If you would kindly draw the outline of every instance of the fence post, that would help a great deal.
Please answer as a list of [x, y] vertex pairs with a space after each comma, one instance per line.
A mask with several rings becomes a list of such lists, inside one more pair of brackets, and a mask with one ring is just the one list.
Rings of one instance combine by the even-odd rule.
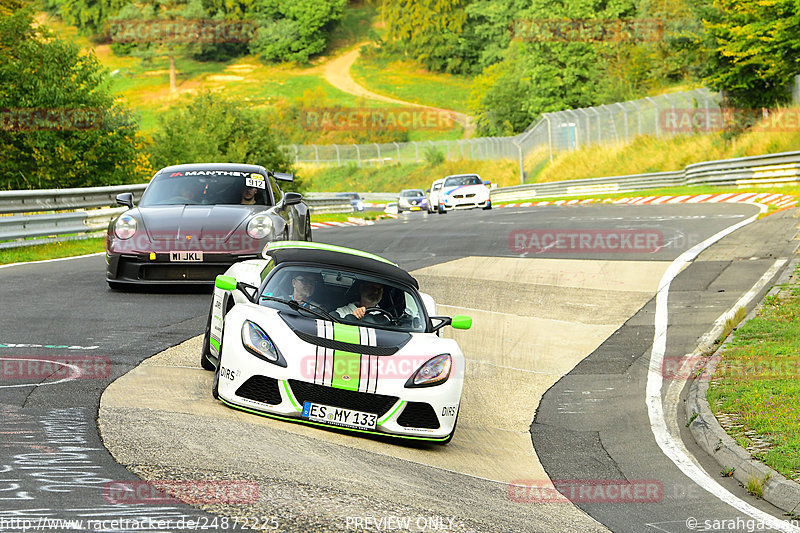
[[381, 166], [382, 166], [382, 162], [380, 148], [378, 144], [379, 143], [373, 143], [375, 146], [377, 151], [377, 155], [378, 165]]
[[337, 144], [332, 145], [335, 147], [337, 159], [337, 167], [341, 165], [340, 152], [339, 148]]
[[411, 141], [415, 148], [415, 163], [419, 162], [419, 148], [417, 142], [413, 141]]
[[659, 117], [659, 110], [658, 106], [652, 97], [645, 97], [645, 99], [651, 103], [654, 107], [654, 122], [655, 126], [656, 138], [660, 138]]
[[602, 129], [600, 120], [601, 120], [600, 114], [595, 107], [589, 107], [588, 109], [594, 112], [597, 118], [597, 138], [598, 144], [602, 144], [602, 139], [601, 137], [602, 133]]
[[624, 121], [626, 142], [629, 142], [630, 140], [628, 124], [627, 110], [625, 108], [622, 103], [616, 103], [616, 105], [620, 107], [622, 109]]
[[522, 150], [521, 145], [516, 142], [515, 140], [510, 141], [517, 147], [518, 153], [519, 170], [520, 176], [520, 185], [524, 184], [524, 167], [523, 154]]
[[[547, 120], [548, 137], [549, 157], [550, 162], [554, 161], [553, 160], [552, 138], [551, 127], [551, 123], [549, 113], [543, 113], [543, 117]], [[521, 150], [518, 144], [518, 150], [520, 150], [521, 155]]]
[[295, 164], [298, 164], [299, 162], [299, 151], [296, 145], [293, 144], [292, 147], [294, 148], [295, 152]]
[[397, 152], [397, 163], [400, 164], [400, 148], [398, 143], [393, 141], [394, 146], [395, 145]]
[[638, 135], [642, 135], [642, 123], [641, 110], [638, 104], [637, 105], [635, 101], [631, 101], [629, 102], [633, 105], [637, 112], [638, 122]]
[[315, 153], [316, 164], [319, 165], [319, 153], [317, 145], [312, 145], [314, 149]]
[[360, 167], [361, 167], [361, 163], [360, 150], [358, 145], [357, 144], [353, 144], [353, 145], [356, 149], [357, 157], [357, 166]]

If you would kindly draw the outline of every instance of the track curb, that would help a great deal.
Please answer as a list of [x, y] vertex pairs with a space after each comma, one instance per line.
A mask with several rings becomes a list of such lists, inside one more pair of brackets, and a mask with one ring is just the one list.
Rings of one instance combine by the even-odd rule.
[[[709, 378], [721, 356], [730, 337], [715, 352], [714, 341], [721, 334], [721, 328], [714, 327], [701, 339], [700, 343], [690, 357], [703, 357], [714, 353], [705, 363], [702, 373], [703, 379], [692, 379], [685, 401], [685, 413], [688, 426], [695, 441], [707, 454], [715, 459], [722, 469], [721, 475], [733, 477], [745, 487], [752, 481], [760, 482], [762, 489], [762, 499], [791, 515], [795, 513], [800, 505], [800, 484], [787, 479], [776, 471], [754, 458], [747, 450], [737, 444], [735, 440], [724, 430], [711, 410], [706, 396], [709, 386]], [[785, 283], [791, 276], [800, 260], [797, 256], [785, 264], [774, 285]], [[763, 305], [763, 296], [758, 304], [749, 312], [742, 323], [754, 317]], [[779, 287], [773, 286], [766, 294], [775, 294], [779, 292]]]

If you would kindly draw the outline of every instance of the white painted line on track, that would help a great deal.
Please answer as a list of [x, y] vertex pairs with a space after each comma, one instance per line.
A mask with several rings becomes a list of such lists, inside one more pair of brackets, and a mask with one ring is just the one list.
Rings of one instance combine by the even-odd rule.
[[[694, 462], [682, 442], [671, 435], [667, 427], [661, 395], [663, 382], [662, 365], [666, 350], [667, 328], [669, 320], [668, 307], [668, 299], [671, 282], [681, 270], [697, 257], [705, 249], [738, 229], [755, 221], [759, 215], [756, 215], [723, 230], [691, 248], [676, 258], [663, 275], [656, 298], [655, 329], [654, 341], [649, 364], [646, 392], [646, 401], [652, 433], [662, 451], [687, 477], [709, 493], [723, 502], [769, 527], [784, 532], [800, 532], [800, 528], [760, 510], [730, 493]], [[761, 213], [766, 212], [766, 206], [759, 205]]]
[[78, 366], [62, 362], [39, 358], [34, 359], [30, 358], [14, 357], [0, 357], [0, 360], [26, 361], [39, 362], [48, 362], [53, 363], [67, 367], [73, 371], [73, 375], [67, 377], [62, 379], [50, 382], [29, 383], [12, 385], [0, 385], [0, 388], [12, 388], [35, 387], [57, 384], [77, 379], [82, 375], [82, 371]]
[[23, 262], [0, 265], [0, 269], [17, 266], [35, 264], [40, 264], [67, 260], [83, 258], [91, 257], [99, 255], [104, 255], [106, 252], [96, 252], [96, 253], [60, 258], [44, 260]]

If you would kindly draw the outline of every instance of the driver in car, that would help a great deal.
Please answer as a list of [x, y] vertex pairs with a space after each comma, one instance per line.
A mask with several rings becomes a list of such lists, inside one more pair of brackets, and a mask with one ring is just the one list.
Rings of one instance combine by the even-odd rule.
[[342, 318], [344, 318], [351, 313], [356, 319], [362, 319], [369, 308], [377, 307], [383, 295], [383, 285], [374, 282], [364, 281], [358, 281], [358, 288], [360, 297], [359, 301], [350, 303], [335, 310], [335, 312]]

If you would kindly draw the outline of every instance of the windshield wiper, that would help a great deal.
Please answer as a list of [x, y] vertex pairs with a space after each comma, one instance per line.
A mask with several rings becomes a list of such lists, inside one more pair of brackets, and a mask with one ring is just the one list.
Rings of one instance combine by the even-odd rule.
[[306, 302], [305, 306], [300, 304], [294, 300], [289, 300], [277, 297], [267, 295], [263, 295], [259, 297], [264, 300], [274, 301], [288, 305], [292, 309], [299, 312], [300, 310], [307, 311], [323, 319], [335, 322], [339, 322], [339, 320], [322, 308], [314, 304]]

